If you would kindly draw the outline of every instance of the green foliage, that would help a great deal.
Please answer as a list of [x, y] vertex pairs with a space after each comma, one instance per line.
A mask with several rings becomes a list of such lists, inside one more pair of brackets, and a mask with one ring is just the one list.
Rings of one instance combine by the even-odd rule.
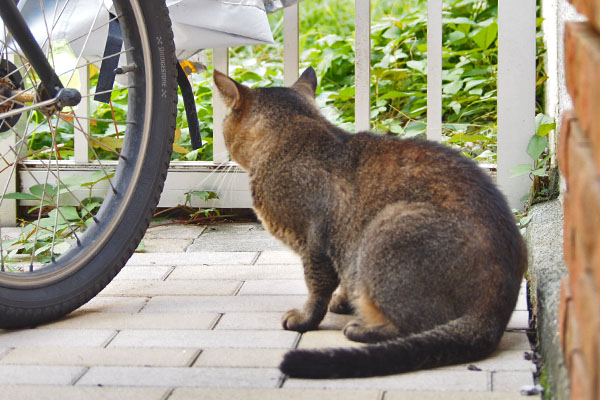
[[[27, 200], [32, 201], [37, 205], [29, 207], [28, 212], [32, 218], [20, 220], [22, 229], [19, 238], [11, 240], [3, 240], [2, 245], [3, 254], [5, 261], [10, 262], [22, 261], [24, 255], [33, 256], [34, 260], [41, 262], [50, 262], [53, 255], [59, 255], [69, 250], [74, 240], [73, 232], [80, 233], [92, 223], [94, 217], [101, 205], [104, 199], [92, 196], [92, 189], [99, 183], [113, 177], [114, 173], [107, 175], [102, 171], [97, 171], [87, 177], [76, 175], [62, 179], [60, 185], [44, 184], [37, 184], [30, 187], [28, 192], [17, 192], [5, 194], [3, 199]], [[68, 203], [69, 194], [74, 190], [88, 190], [88, 196], [80, 200], [80, 204], [75, 206]]]
[[[450, 0], [444, 2], [443, 57], [443, 127], [444, 141], [460, 148], [464, 154], [483, 162], [496, 163], [496, 105], [497, 97], [496, 78], [498, 55], [497, 0]], [[375, 130], [408, 137], [423, 135], [426, 128], [427, 42], [426, 0], [414, 0], [401, 2], [390, 0], [372, 0], [371, 53], [371, 122]], [[320, 79], [317, 95], [317, 103], [332, 122], [349, 130], [354, 131], [354, 2], [349, 0], [326, 1], [306, 0], [300, 4], [300, 62], [302, 68], [314, 66]], [[250, 86], [282, 85], [282, 12], [269, 16], [276, 43], [272, 45], [239, 47], [230, 50], [230, 75]], [[195, 88], [206, 95], [198, 107], [210, 98], [210, 72], [205, 72], [201, 78], [194, 77]], [[546, 78], [542, 63], [538, 63], [538, 97], [541, 98], [542, 85]], [[540, 33], [538, 39], [538, 58], [542, 57], [544, 52], [543, 41]], [[203, 139], [211, 136], [211, 130], [207, 129], [203, 131]]]
[[[463, 154], [486, 163], [496, 163], [496, 120], [498, 43], [497, 0], [446, 0], [443, 11], [443, 140], [461, 150]], [[375, 130], [407, 137], [422, 136], [426, 128], [427, 4], [426, 0], [372, 0], [371, 50], [371, 125]], [[314, 67], [320, 80], [317, 95], [317, 103], [328, 119], [350, 131], [354, 131], [354, 61], [354, 2], [350, 0], [304, 0], [300, 5], [300, 68]], [[283, 85], [283, 12], [268, 15], [276, 44], [230, 48], [230, 75], [250, 87]], [[213, 160], [212, 73], [209, 69], [191, 75], [203, 145], [201, 149], [192, 151], [188, 125], [181, 98], [178, 107], [177, 129], [173, 159], [186, 160]], [[108, 105], [94, 103], [93, 117], [101, 120], [93, 124], [92, 131], [98, 142], [94, 149], [104, 158], [115, 158], [123, 136], [117, 137], [114, 124], [109, 122], [113, 112]], [[118, 91], [112, 95], [114, 112], [119, 120], [127, 112], [126, 91]], [[72, 128], [60, 124], [58, 131], [65, 150], [60, 153], [68, 158], [72, 153]], [[37, 133], [31, 136], [34, 150], [50, 145], [51, 137]], [[537, 67], [537, 98], [542, 99], [542, 84], [547, 78], [541, 61]], [[537, 53], [540, 61], [545, 52], [539, 17], [538, 22]], [[208, 66], [212, 64], [212, 52], [209, 48], [205, 53]], [[538, 100], [538, 113], [542, 110], [542, 101]], [[91, 78], [93, 88], [97, 75]]]

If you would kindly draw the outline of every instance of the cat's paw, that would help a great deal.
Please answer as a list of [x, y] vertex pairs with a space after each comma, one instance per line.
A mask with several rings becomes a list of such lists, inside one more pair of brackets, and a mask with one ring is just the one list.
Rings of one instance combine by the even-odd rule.
[[363, 343], [376, 343], [394, 338], [398, 336], [398, 331], [392, 324], [372, 325], [367, 326], [363, 324], [362, 320], [358, 319], [349, 322], [343, 329], [343, 334], [350, 340]]
[[282, 324], [283, 328], [287, 330], [291, 330], [299, 332], [305, 332], [312, 329], [316, 328], [314, 322], [309, 319], [305, 313], [297, 309], [293, 309], [285, 313], [282, 318]]
[[334, 313], [341, 314], [353, 314], [354, 311], [350, 303], [345, 296], [334, 294], [328, 306], [329, 310]]
[[343, 328], [343, 332], [344, 336], [350, 340], [355, 341], [362, 342], [361, 338], [363, 332], [363, 328], [362, 324], [360, 320], [352, 320]]

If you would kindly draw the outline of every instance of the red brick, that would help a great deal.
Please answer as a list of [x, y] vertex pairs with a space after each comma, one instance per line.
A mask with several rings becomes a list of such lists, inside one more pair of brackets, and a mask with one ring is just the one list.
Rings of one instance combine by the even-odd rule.
[[563, 157], [567, 160], [561, 164], [568, 171], [567, 182], [567, 189], [564, 199], [564, 244], [565, 258], [571, 277], [571, 282], [577, 282], [579, 275], [586, 269], [594, 271], [595, 253], [599, 251], [597, 244], [597, 237], [600, 230], [600, 185], [597, 170], [593, 163], [589, 143], [585, 138], [576, 120], [571, 120], [566, 140], [561, 144]]
[[598, 31], [600, 31], [600, 2], [597, 0], [569, 0], [576, 8], [578, 12], [586, 16], [590, 22], [595, 28]]
[[558, 163], [564, 178], [568, 180], [569, 172], [567, 167], [568, 163], [567, 164], [568, 145], [571, 129], [570, 129], [572, 120], [576, 119], [573, 110], [569, 110], [564, 112], [562, 121], [561, 126], [561, 130], [558, 139]]
[[595, 400], [593, 387], [590, 372], [586, 367], [581, 352], [576, 352], [571, 355], [569, 374], [571, 386], [570, 389], [570, 400]]
[[[591, 270], [594, 277], [594, 281], [596, 289], [600, 291], [600, 235], [597, 235], [595, 242], [595, 253], [590, 266]], [[600, 339], [600, 333], [599, 336]]]
[[571, 365], [571, 359], [573, 354], [581, 351], [581, 345], [579, 339], [580, 332], [579, 327], [579, 323], [577, 320], [574, 309], [573, 303], [572, 301], [567, 303], [566, 316], [565, 335], [563, 353], [567, 367], [570, 371]]
[[593, 265], [596, 253], [600, 250], [597, 246], [598, 242], [597, 240], [600, 229], [600, 184], [595, 170], [593, 171], [589, 168], [582, 168], [583, 173], [588, 173], [593, 172], [595, 176], [581, 176], [578, 184], [582, 185], [579, 194], [579, 203], [576, 222], [578, 233], [578, 242], [583, 260], [584, 267], [589, 271], [591, 277], [593, 277], [593, 270], [598, 267]]
[[561, 348], [565, 351], [566, 349], [566, 341], [568, 318], [568, 313], [571, 307], [571, 299], [569, 276], [567, 275], [561, 280], [558, 322], [559, 337]]
[[598, 332], [600, 332], [600, 303], [592, 277], [588, 274], [582, 274], [573, 292], [573, 302], [579, 330], [579, 341], [583, 358], [587, 369], [592, 373], [590, 378], [595, 378], [595, 367], [598, 363], [596, 357]]
[[[597, 119], [597, 112], [600, 108], [600, 35], [590, 28], [587, 23], [579, 22], [566, 24], [565, 35], [565, 49], [566, 59], [565, 66], [567, 85], [575, 107], [575, 112], [585, 135], [590, 140], [595, 151], [600, 149], [600, 125]], [[600, 155], [599, 153], [595, 164], [600, 168]]]
[[596, 360], [597, 362], [595, 367], [594, 368], [595, 371], [594, 382], [596, 397], [600, 397], [600, 335], [597, 335], [596, 340], [596, 347], [597, 351], [596, 356]]
[[567, 268], [570, 271], [576, 268], [575, 264], [578, 262], [577, 255], [577, 234], [575, 221], [576, 219], [571, 193], [568, 189], [564, 196], [564, 237], [563, 241], [564, 251], [564, 256]]
[[579, 80], [579, 74], [576, 67], [579, 62], [578, 57], [577, 35], [579, 23], [565, 23], [564, 43], [565, 53], [565, 76], [567, 88], [569, 93], [573, 99], [578, 98]]

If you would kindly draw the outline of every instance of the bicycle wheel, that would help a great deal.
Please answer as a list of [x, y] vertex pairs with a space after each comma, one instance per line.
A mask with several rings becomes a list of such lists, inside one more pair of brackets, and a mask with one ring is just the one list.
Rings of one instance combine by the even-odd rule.
[[[104, 0], [85, 1], [84, 10], [93, 16], [93, 23], [78, 27], [68, 0], [25, 1], [19, 4], [31, 30], [65, 87], [77, 87], [90, 78], [93, 93], [97, 66], [113, 54], [119, 57], [120, 73], [114, 86], [97, 94], [110, 93], [109, 104], [94, 101], [91, 94], [83, 93], [79, 107], [89, 107], [89, 115], [80, 115], [80, 109], [33, 108], [40, 100], [38, 76], [6, 29], [0, 43], [0, 89], [6, 89], [0, 100], [0, 135], [0, 180], [1, 208], [20, 200], [19, 217], [21, 231], [7, 238], [9, 228], [0, 228], [2, 240], [0, 274], [0, 328], [30, 327], [63, 316], [87, 302], [106, 286], [124, 265], [139, 244], [158, 202], [170, 160], [176, 112], [176, 59], [170, 22], [166, 5], [162, 1], [114, 0], [112, 9], [107, 9]], [[118, 20], [124, 44], [117, 52], [95, 56], [90, 48], [100, 45], [104, 49], [110, 23]], [[82, 144], [86, 147], [83, 153], [91, 161], [82, 163], [73, 149]], [[24, 110], [1, 119], [10, 110]], [[19, 182], [15, 190], [10, 188], [15, 179]], [[39, 9], [32, 13], [32, 5]]]

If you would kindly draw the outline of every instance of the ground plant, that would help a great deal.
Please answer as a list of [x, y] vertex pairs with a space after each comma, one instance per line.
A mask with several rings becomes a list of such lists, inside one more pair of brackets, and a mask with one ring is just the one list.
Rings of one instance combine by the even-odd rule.
[[[496, 107], [497, 95], [496, 78], [498, 55], [497, 0], [446, 0], [443, 6], [443, 141], [458, 147], [464, 154], [481, 162], [492, 164], [496, 163]], [[372, 0], [371, 49], [371, 127], [378, 132], [407, 137], [423, 136], [426, 128], [427, 2], [423, 0], [394, 1], [390, 0]], [[354, 131], [354, 2], [350, 0], [304, 0], [300, 6], [300, 68], [314, 67], [320, 79], [317, 101], [329, 119], [348, 130]], [[281, 11], [268, 16], [276, 44], [230, 48], [230, 75], [250, 86], [283, 85], [283, 15]], [[208, 68], [198, 68], [191, 75], [203, 145], [200, 149], [192, 150], [183, 102], [179, 102], [176, 137], [173, 158], [179, 160], [212, 160], [212, 88], [211, 49], [202, 52]], [[109, 121], [127, 112], [126, 92], [116, 91], [108, 104], [96, 103], [92, 110], [91, 129], [97, 141], [93, 143], [94, 151], [114, 159], [121, 143], [120, 126]], [[73, 131], [69, 124], [64, 124], [64, 129], [58, 129], [58, 141], [63, 143], [60, 158], [69, 159], [73, 154]], [[544, 49], [539, 18], [538, 23], [538, 64], [537, 73], [538, 95], [540, 100], [546, 76], [542, 60]], [[50, 133], [42, 130], [30, 138], [31, 150], [42, 153], [52, 140]], [[90, 87], [96, 86], [97, 70], [90, 72]], [[542, 110], [542, 102], [538, 101], [538, 113]]]

